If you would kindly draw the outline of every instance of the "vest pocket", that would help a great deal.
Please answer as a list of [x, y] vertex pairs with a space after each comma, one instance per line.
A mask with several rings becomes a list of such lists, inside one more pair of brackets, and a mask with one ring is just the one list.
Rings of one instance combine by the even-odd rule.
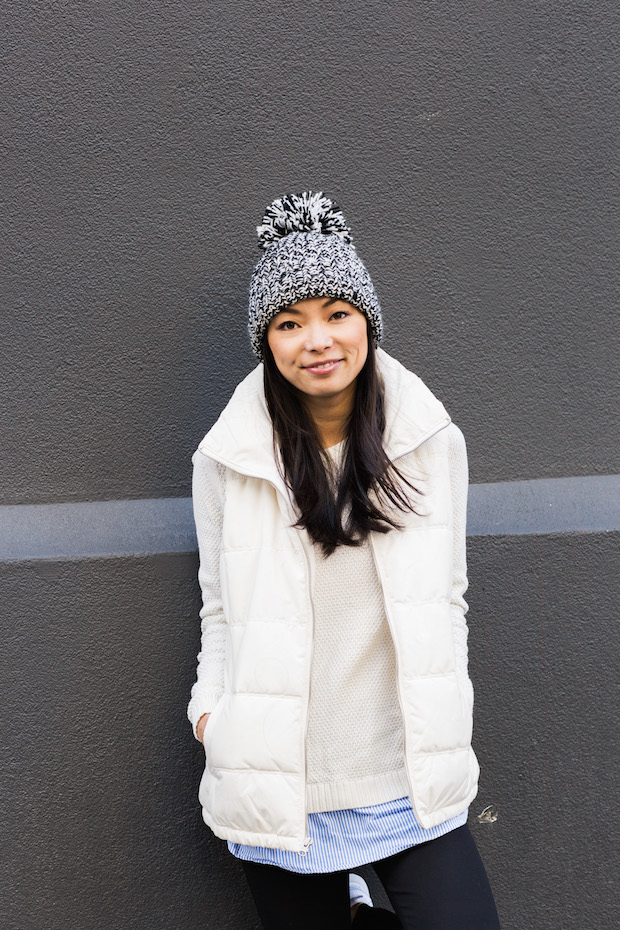
[[217, 721], [218, 712], [220, 711], [225, 695], [221, 695], [216, 703], [214, 708], [209, 717], [203, 733], [203, 746], [206, 758], [208, 763], [210, 756], [210, 751], [209, 751], [212, 739], [214, 726]]

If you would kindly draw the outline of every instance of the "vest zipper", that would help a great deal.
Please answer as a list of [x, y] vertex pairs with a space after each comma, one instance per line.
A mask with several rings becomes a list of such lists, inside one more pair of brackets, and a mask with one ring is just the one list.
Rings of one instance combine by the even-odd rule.
[[[401, 688], [400, 665], [400, 659], [394, 634], [394, 629], [387, 602], [382, 576], [379, 570], [374, 542], [371, 534], [369, 534], [370, 547], [377, 576], [382, 592], [386, 618], [391, 634], [396, 658], [398, 675], [397, 680], [397, 691], [403, 724], [404, 746], [404, 759], [412, 806], [416, 819], [420, 824], [420, 818], [416, 806], [410, 769], [407, 757], [407, 727]], [[450, 418], [446, 422], [430, 430], [410, 448], [401, 453], [392, 460], [394, 462], [403, 457], [410, 454], [423, 443], [449, 424]]]
[[314, 647], [314, 607], [312, 589], [310, 558], [300, 534], [296, 530], [298, 544], [301, 548], [306, 567], [306, 574], [308, 601], [310, 609], [310, 648], [307, 652], [309, 658], [306, 664], [307, 692], [305, 707], [305, 716], [303, 730], [303, 745], [304, 767], [306, 776], [304, 786], [304, 829], [305, 837], [302, 849], [297, 852], [302, 856], [307, 855], [309, 848], [314, 840], [308, 835], [308, 816], [306, 795], [307, 779], [307, 758], [306, 745], [309, 714], [311, 683], [311, 675]]
[[272, 484], [284, 502], [291, 522], [291, 527], [295, 533], [296, 544], [301, 552], [306, 568], [306, 579], [310, 621], [310, 649], [306, 650], [307, 658], [305, 674], [307, 682], [307, 694], [306, 698], [302, 742], [305, 776], [303, 794], [304, 818], [304, 839], [301, 849], [297, 851], [298, 856], [306, 856], [313, 841], [308, 834], [308, 816], [306, 795], [307, 777], [307, 764], [306, 741], [308, 724], [311, 682], [311, 672], [314, 648], [314, 605], [313, 600], [310, 559], [307, 550], [299, 531], [294, 525], [297, 521], [297, 516], [294, 511], [290, 500], [286, 497]]
[[396, 657], [397, 667], [397, 692], [403, 724], [404, 750], [404, 760], [411, 802], [416, 818], [419, 824], [420, 820], [417, 810], [414, 796], [412, 780], [407, 757], [407, 727], [401, 688], [400, 665], [400, 659], [394, 634], [394, 628], [389, 612], [382, 578], [378, 567], [376, 553], [372, 537], [372, 533], [369, 536], [371, 550], [374, 564], [378, 580], [382, 591], [385, 613], [392, 638]]

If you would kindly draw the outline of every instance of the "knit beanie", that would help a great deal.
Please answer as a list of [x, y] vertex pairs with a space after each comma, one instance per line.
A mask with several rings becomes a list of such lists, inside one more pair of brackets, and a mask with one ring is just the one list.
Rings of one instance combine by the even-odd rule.
[[277, 312], [303, 299], [322, 296], [342, 299], [357, 308], [369, 320], [375, 346], [379, 345], [383, 330], [381, 308], [369, 274], [352, 243], [350, 231], [341, 212], [332, 201], [321, 192], [305, 192], [284, 196], [273, 201], [265, 212], [261, 225], [257, 227], [258, 245], [265, 252], [254, 269], [250, 284], [248, 329], [254, 354], [262, 361], [261, 341], [269, 322]]

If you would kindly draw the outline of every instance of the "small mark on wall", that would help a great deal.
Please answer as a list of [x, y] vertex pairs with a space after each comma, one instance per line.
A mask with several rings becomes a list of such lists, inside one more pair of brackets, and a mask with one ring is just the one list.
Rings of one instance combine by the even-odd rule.
[[414, 117], [416, 120], [430, 122], [435, 120], [441, 117], [445, 114], [450, 112], [450, 108], [443, 108], [445, 109], [432, 111], [428, 110], [419, 111]]
[[482, 824], [486, 824], [495, 823], [498, 819], [499, 813], [497, 807], [490, 805], [485, 807], [477, 817], [477, 821]]

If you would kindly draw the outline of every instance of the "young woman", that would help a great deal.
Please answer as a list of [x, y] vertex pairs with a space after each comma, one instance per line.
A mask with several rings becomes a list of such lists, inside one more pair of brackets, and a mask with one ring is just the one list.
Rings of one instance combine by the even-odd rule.
[[[370, 276], [357, 254], [341, 212], [323, 194], [304, 193], [274, 200], [257, 230], [263, 252], [250, 285], [249, 335], [260, 364], [244, 379], [194, 455], [194, 506], [200, 553], [202, 644], [188, 715], [205, 748], [206, 765], [199, 792], [205, 822], [241, 861], [265, 929], [396, 927], [421, 930], [497, 930], [499, 924], [487, 877], [466, 823], [468, 807], [477, 792], [478, 765], [471, 747], [473, 693], [467, 670], [465, 523], [468, 476], [464, 437], [443, 406], [419, 378], [379, 348], [383, 315]], [[397, 914], [373, 907], [364, 882], [349, 871], [372, 862]]]

